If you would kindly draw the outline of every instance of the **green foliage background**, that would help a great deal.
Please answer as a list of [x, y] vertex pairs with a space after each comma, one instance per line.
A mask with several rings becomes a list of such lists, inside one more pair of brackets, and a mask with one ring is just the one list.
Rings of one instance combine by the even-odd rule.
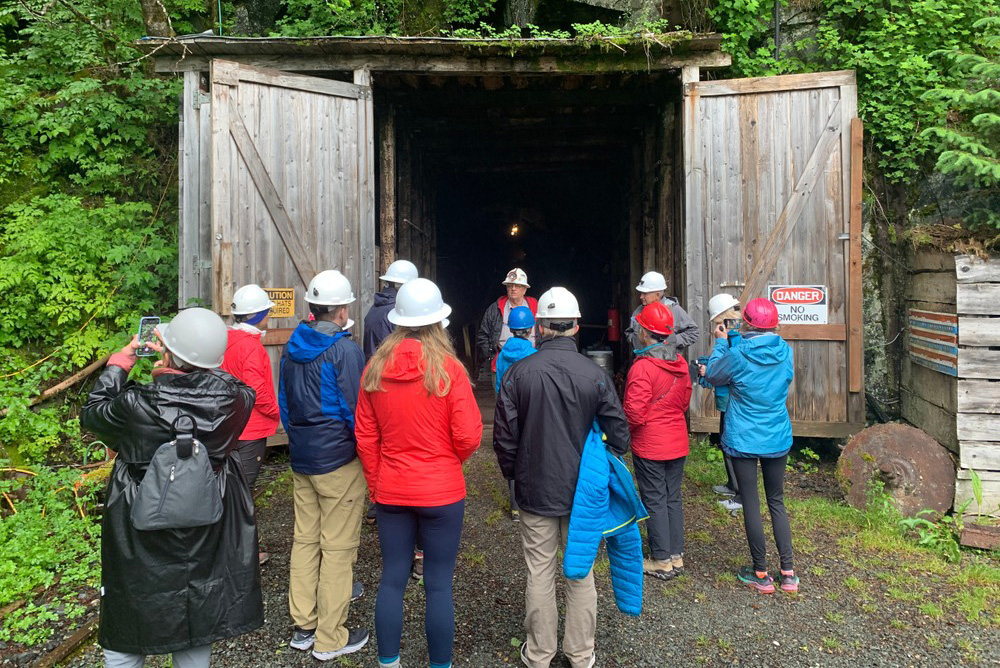
[[[800, 18], [783, 22], [785, 37], [776, 58], [771, 3], [752, 0], [717, 0], [711, 13], [724, 37], [725, 48], [733, 55], [734, 76], [752, 76], [830, 70], [853, 69], [857, 72], [859, 113], [867, 128], [869, 170], [892, 183], [917, 182], [936, 166], [942, 173], [954, 175], [956, 188], [981, 188], [985, 197], [961, 213], [966, 222], [1000, 229], [1000, 220], [987, 212], [996, 206], [1000, 151], [995, 114], [1000, 111], [998, 64], [998, 3], [994, 0], [919, 0], [903, 3], [880, 0], [851, 0], [783, 1], [783, 15]], [[942, 162], [938, 157], [950, 149], [961, 154], [947, 154]]]

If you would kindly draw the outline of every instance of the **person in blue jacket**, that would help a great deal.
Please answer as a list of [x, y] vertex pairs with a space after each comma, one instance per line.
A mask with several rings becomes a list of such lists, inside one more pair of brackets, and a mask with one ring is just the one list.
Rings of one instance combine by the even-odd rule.
[[[712, 491], [724, 497], [719, 503], [726, 510], [733, 514], [742, 509], [739, 496], [739, 490], [731, 460], [722, 448], [722, 438], [726, 427], [725, 416], [729, 400], [729, 389], [728, 385], [714, 386], [705, 380], [705, 364], [708, 358], [697, 358], [699, 372], [698, 383], [702, 388], [713, 389], [716, 409], [719, 413], [719, 432], [710, 434], [709, 442], [721, 449], [727, 476], [726, 484], [712, 486]], [[739, 300], [733, 296], [725, 293], [715, 294], [709, 301], [708, 308], [710, 321], [713, 328], [721, 324], [728, 324], [727, 328], [730, 332], [729, 339], [730, 345], [737, 345], [740, 339], [738, 331], [731, 329], [733, 323], [737, 323], [741, 320]]]
[[327, 270], [314, 277], [307, 288], [306, 301], [315, 320], [301, 323], [292, 334], [282, 354], [279, 375], [279, 406], [281, 420], [288, 435], [293, 480], [294, 534], [290, 560], [289, 609], [294, 626], [289, 646], [302, 651], [311, 649], [314, 658], [324, 661], [360, 650], [370, 638], [367, 629], [347, 629], [346, 622], [353, 589], [353, 566], [356, 560], [367, 487], [356, 451], [354, 416], [365, 359], [361, 349], [349, 336], [348, 304], [355, 300], [349, 281], [339, 271]]
[[[503, 377], [507, 370], [516, 362], [536, 352], [534, 345], [531, 339], [535, 326], [535, 317], [528, 306], [518, 306], [511, 310], [506, 323], [511, 332], [512, 336], [508, 339], [499, 353], [496, 360], [495, 391], [499, 394]], [[514, 489], [515, 483], [513, 479], [508, 481], [510, 510], [511, 519], [515, 522], [519, 521], [519, 509], [515, 498]]]
[[713, 332], [716, 339], [714, 350], [706, 365], [705, 380], [715, 386], [728, 385], [730, 389], [725, 431], [722, 438], [723, 450], [731, 457], [743, 504], [744, 523], [753, 565], [739, 569], [738, 578], [761, 593], [774, 593], [774, 582], [767, 570], [765, 539], [760, 513], [757, 485], [757, 465], [759, 461], [776, 544], [780, 561], [780, 586], [783, 591], [796, 592], [800, 583], [794, 572], [791, 531], [783, 499], [783, 484], [787, 456], [792, 444], [791, 422], [786, 405], [789, 387], [793, 378], [793, 351], [774, 330], [779, 326], [776, 306], [767, 299], [757, 298], [748, 302], [743, 312], [743, 336], [731, 345], [726, 327], [718, 325]]
[[511, 310], [506, 323], [513, 336], [507, 340], [497, 357], [496, 368], [495, 391], [499, 393], [504, 373], [516, 362], [536, 352], [531, 336], [535, 327], [535, 318], [528, 306], [518, 306]]

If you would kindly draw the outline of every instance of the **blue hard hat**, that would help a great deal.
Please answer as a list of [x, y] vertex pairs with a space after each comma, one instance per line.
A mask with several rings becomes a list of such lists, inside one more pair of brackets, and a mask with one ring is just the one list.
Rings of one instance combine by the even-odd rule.
[[526, 306], [519, 306], [512, 309], [508, 317], [507, 325], [509, 329], [513, 330], [524, 329], [529, 329], [535, 326], [535, 319], [530, 309]]

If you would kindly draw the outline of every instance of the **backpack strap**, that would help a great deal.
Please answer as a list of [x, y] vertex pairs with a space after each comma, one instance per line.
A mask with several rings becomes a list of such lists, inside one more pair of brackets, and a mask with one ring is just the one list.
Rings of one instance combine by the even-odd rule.
[[[197, 425], [193, 417], [183, 414], [176, 417], [171, 425], [178, 458], [185, 459], [191, 457], [197, 439], [198, 433]], [[182, 431], [178, 424], [185, 418], [190, 421], [190, 430]]]

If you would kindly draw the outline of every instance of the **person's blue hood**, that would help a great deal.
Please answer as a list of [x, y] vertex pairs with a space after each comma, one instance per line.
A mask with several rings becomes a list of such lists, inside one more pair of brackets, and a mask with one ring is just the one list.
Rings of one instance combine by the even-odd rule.
[[338, 337], [323, 333], [306, 323], [300, 323], [291, 336], [287, 345], [287, 353], [292, 360], [301, 363], [305, 363], [313, 360], [327, 350], [337, 341]]
[[498, 359], [503, 359], [509, 366], [522, 359], [529, 354], [534, 351], [534, 347], [529, 340], [516, 337], [511, 337], [506, 342], [499, 354]]
[[763, 333], [750, 336], [744, 335], [738, 346], [741, 353], [751, 361], [757, 364], [767, 366], [784, 363], [790, 354], [790, 349], [779, 336], [771, 333]]

